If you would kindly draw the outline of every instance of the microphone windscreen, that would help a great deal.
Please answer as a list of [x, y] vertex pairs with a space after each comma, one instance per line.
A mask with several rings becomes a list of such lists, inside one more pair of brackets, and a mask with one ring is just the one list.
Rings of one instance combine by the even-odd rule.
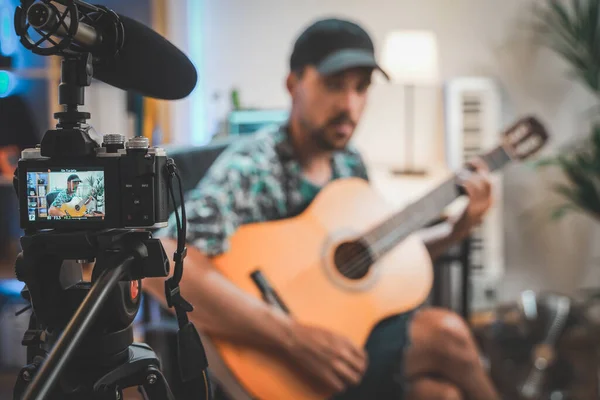
[[124, 90], [132, 90], [144, 96], [168, 100], [175, 100], [183, 98], [190, 94], [196, 85], [197, 81], [197, 72], [191, 61], [184, 53], [162, 36], [143, 24], [125, 16], [119, 15], [124, 28], [124, 44], [120, 53], [115, 58], [100, 60], [99, 64], [94, 64], [94, 77], [108, 84]]

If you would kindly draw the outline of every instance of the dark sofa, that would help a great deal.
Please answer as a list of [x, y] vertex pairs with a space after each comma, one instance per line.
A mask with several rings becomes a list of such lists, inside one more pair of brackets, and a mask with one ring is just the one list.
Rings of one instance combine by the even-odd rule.
[[[220, 139], [203, 146], [188, 146], [184, 145], [168, 146], [163, 146], [167, 152], [167, 156], [173, 159], [180, 173], [184, 194], [187, 193], [197, 185], [213, 163], [217, 158], [237, 137]], [[176, 194], [176, 206], [179, 207], [179, 199]], [[169, 212], [173, 212], [174, 208], [170, 203]]]

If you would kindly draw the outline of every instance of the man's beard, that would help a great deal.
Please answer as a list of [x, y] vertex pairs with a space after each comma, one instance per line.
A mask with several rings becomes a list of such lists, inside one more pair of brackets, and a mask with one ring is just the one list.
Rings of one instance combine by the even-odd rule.
[[323, 126], [319, 128], [310, 131], [311, 137], [317, 147], [321, 150], [329, 152], [329, 151], [342, 150], [346, 148], [348, 141], [344, 142], [344, 144], [340, 146], [333, 142], [328, 139], [327, 133], [326, 129], [332, 127], [337, 124], [342, 123], [351, 123], [354, 129], [357, 125], [352, 120], [347, 113], [344, 112], [331, 119]]
[[311, 132], [311, 136], [314, 143], [316, 147], [320, 150], [328, 152], [338, 150], [338, 147], [329, 141], [328, 142], [327, 136], [325, 130], [322, 128]]

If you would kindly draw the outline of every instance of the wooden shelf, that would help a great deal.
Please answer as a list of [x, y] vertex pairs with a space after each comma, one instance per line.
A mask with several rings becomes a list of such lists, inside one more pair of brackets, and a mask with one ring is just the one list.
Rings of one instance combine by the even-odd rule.
[[9, 72], [19, 79], [54, 79], [55, 74], [50, 71], [50, 69], [40, 68], [28, 68], [22, 69], [4, 68], [0, 68], [0, 70], [4, 70]]
[[0, 279], [15, 279], [15, 270], [14, 268], [16, 259], [19, 251], [20, 251], [19, 241], [18, 237], [10, 241], [5, 247], [0, 248]]
[[10, 279], [14, 279], [16, 278], [14, 268], [14, 263], [10, 264], [7, 261], [4, 265], [4, 263], [0, 263], [0, 280]]

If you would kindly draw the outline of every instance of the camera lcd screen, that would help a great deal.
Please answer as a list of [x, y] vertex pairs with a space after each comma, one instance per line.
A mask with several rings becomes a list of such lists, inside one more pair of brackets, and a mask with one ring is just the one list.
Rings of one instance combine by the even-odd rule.
[[104, 171], [102, 167], [71, 169], [56, 168], [46, 169], [42, 171], [27, 170], [27, 185], [28, 219], [31, 222], [66, 220], [104, 220], [105, 214]]

